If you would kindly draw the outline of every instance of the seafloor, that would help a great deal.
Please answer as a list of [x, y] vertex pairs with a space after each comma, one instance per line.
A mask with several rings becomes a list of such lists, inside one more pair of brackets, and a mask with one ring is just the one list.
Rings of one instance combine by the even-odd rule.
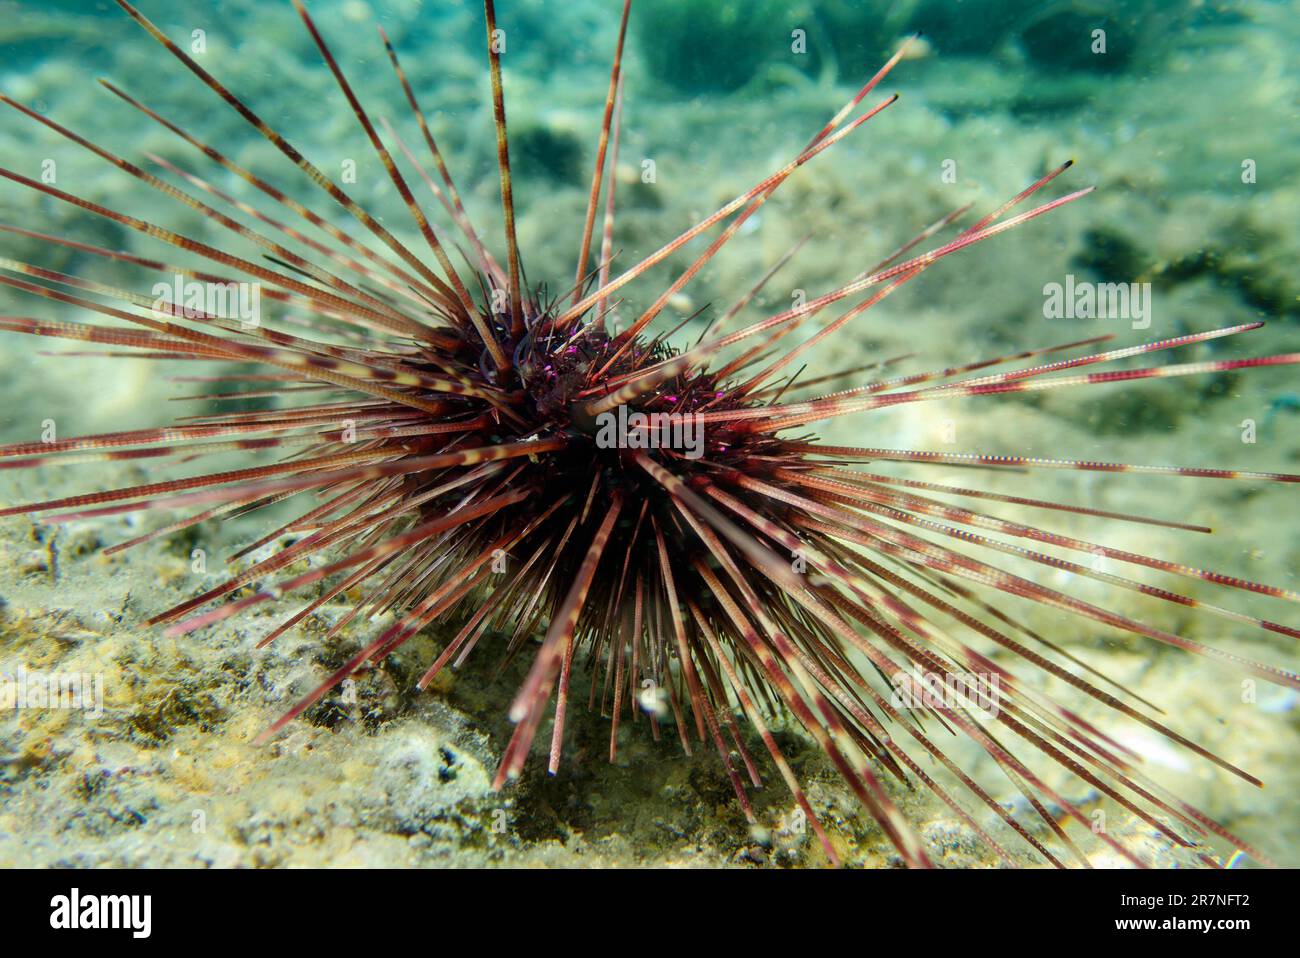
[[[1178, 362], [1299, 350], [1300, 96], [1300, 22], [1289, 3], [761, 3], [763, 16], [735, 17], [735, 3], [640, 3], [629, 48], [616, 246], [629, 264], [788, 161], [904, 32], [921, 26], [928, 38], [887, 83], [903, 100], [794, 176], [676, 303], [675, 316], [732, 303], [801, 235], [812, 239], [749, 310], [773, 312], [855, 276], [947, 211], [971, 201], [978, 216], [1069, 157], [1068, 187], [1098, 186], [1089, 198], [941, 264], [869, 312], [812, 358], [807, 375], [909, 353], [904, 373], [1110, 332], [1125, 344], [1262, 319], [1267, 328], [1216, 346], [1177, 351]], [[623, 730], [617, 765], [606, 763], [608, 724], [597, 715], [575, 718], [559, 776], [533, 766], [522, 784], [498, 795], [488, 785], [508, 732], [505, 709], [519, 672], [498, 676], [490, 647], [422, 695], [411, 685], [444, 637], [435, 629], [357, 681], [354, 700], [329, 698], [267, 747], [250, 741], [301, 692], [346, 659], [384, 620], [360, 625], [326, 648], [317, 639], [348, 607], [334, 603], [263, 652], [252, 648], [291, 603], [176, 640], [140, 623], [216, 577], [224, 554], [268, 528], [266, 517], [199, 529], [107, 557], [99, 550], [161, 522], [151, 515], [47, 526], [23, 518], [0, 520], [0, 669], [103, 675], [103, 715], [32, 708], [0, 713], [0, 865], [817, 865], [818, 844], [788, 825], [789, 799], [775, 774], [756, 801], [765, 829], [748, 830], [713, 755], [685, 758], [671, 735], [653, 742], [643, 721]], [[861, 445], [1300, 471], [1300, 395], [1288, 367], [1233, 374], [920, 404], [825, 425], [828, 440]], [[1147, 758], [1148, 774], [1286, 864], [1300, 864], [1300, 720], [1296, 694], [1261, 683], [1251, 697], [1238, 670], [1009, 598], [1005, 610], [1164, 710], [1168, 724], [1266, 781], [1261, 791], [1046, 682], [1044, 686]], [[104, 74], [260, 173], [291, 184], [298, 174], [111, 4], [0, 1], [0, 90], [135, 160], [150, 152], [211, 175], [183, 144], [98, 88]], [[508, 106], [519, 170], [520, 237], [530, 278], [562, 286], [571, 274], [617, 17], [616, 3], [501, 2]], [[1210, 525], [1212, 536], [998, 507], [988, 511], [1144, 553], [1297, 589], [1296, 487], [1134, 475], [927, 468], [907, 475]], [[203, 60], [326, 170], [357, 161], [356, 197], [385, 209], [390, 227], [410, 234], [390, 186], [288, 4], [141, 2], [179, 40], [204, 30]], [[130, 428], [197, 411], [172, 369], [149, 361], [56, 355], [71, 347], [6, 335], [0, 349], [0, 442], [34, 441], [50, 419], [61, 436]], [[479, 13], [473, 3], [392, 1], [372, 5], [401, 51], [476, 222], [497, 236], [496, 177]], [[0, 117], [0, 164], [34, 178], [54, 159], [59, 187], [210, 240], [218, 230], [11, 111]], [[1293, 640], [1022, 562], [1014, 571], [1215, 647], [1294, 668]], [[792, 726], [777, 733], [844, 857], [853, 865], [892, 866], [898, 858], [814, 746]], [[366, 102], [415, 141], [364, 2], [319, 0], [310, 6]], [[0, 184], [0, 222], [155, 255], [164, 247], [7, 182]], [[1044, 284], [1077, 280], [1152, 283], [1151, 323], [1044, 317]], [[154, 470], [89, 464], [39, 472], [0, 470], [2, 504], [145, 481]], [[940, 865], [979, 866], [995, 861], [935, 798], [894, 788]], [[1191, 860], [1042, 760], [1034, 768], [1162, 864]], [[16, 236], [0, 236], [0, 253], [124, 285], [147, 280]], [[1295, 606], [1154, 573], [1137, 578], [1289, 623], [1300, 621]], [[1025, 805], [989, 764], [953, 737], [953, 752], [1007, 803]], [[633, 288], [627, 309], [646, 304], [689, 260], [681, 256]], [[86, 319], [10, 291], [0, 313]], [[1108, 54], [1082, 52], [1096, 23], [1108, 30]], [[794, 28], [807, 29], [809, 53], [789, 51]], [[213, 557], [205, 574], [194, 572], [193, 549]], [[656, 183], [641, 182], [644, 160], [654, 160]], [[1086, 842], [1095, 865], [1114, 858]]]

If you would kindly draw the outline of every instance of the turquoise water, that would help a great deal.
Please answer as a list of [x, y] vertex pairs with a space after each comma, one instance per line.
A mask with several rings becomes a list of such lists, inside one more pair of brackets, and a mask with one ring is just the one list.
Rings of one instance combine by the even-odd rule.
[[[1068, 158], [1076, 162], [1043, 196], [1096, 186], [1092, 195], [935, 267], [808, 356], [809, 376], [911, 353], [907, 373], [1110, 333], [1123, 345], [1264, 320], [1263, 330], [1175, 352], [1173, 362], [1208, 361], [1299, 350], [1300, 22], [1294, 3], [1053, 3], [986, 0], [637, 2], [627, 45], [614, 245], [619, 266], [631, 265], [788, 162], [908, 35], [921, 34], [867, 105], [899, 92], [900, 100], [795, 175], [672, 303], [655, 330], [688, 321], [678, 339], [691, 342], [802, 237], [808, 241], [745, 315], [765, 316], [852, 279], [947, 213], [971, 203], [968, 225]], [[820, 434], [846, 444], [1293, 471], [1300, 456], [1300, 386], [1287, 367], [975, 402], [952, 400], [827, 425]], [[348, 230], [350, 219], [112, 3], [0, 1], [0, 91], [142, 166], [151, 152], [250, 203], [259, 195], [93, 82], [102, 76]], [[498, 13], [521, 245], [528, 279], [559, 294], [571, 286], [621, 4], [500, 0]], [[1180, 729], [1269, 782], [1267, 794], [1160, 752], [1150, 761], [1191, 798], [1285, 862], [1300, 861], [1300, 809], [1293, 760], [1300, 738], [1293, 698], [1271, 691], [1243, 705], [1238, 673], [1033, 610], [1025, 619], [1163, 706]], [[413, 149], [420, 139], [375, 27], [390, 35], [476, 225], [498, 256], [504, 247], [482, 11], [472, 2], [318, 2], [309, 8], [371, 117], [388, 119]], [[141, 2], [141, 10], [408, 243], [420, 242], [388, 178], [290, 3]], [[1295, 589], [1300, 558], [1294, 539], [1295, 496], [1284, 487], [1121, 476], [979, 476], [1001, 493], [1080, 501], [1216, 527], [1214, 538], [1124, 529], [1106, 542]], [[7, 333], [0, 354], [0, 442], [33, 442], [49, 420], [65, 435], [142, 427], [181, 412], [169, 399], [188, 391], [147, 362], [44, 356], [51, 344]], [[252, 258], [260, 251], [13, 110], [0, 117], [0, 165]], [[62, 580], [28, 556], [45, 548], [25, 520], [6, 520], [8, 632], [16, 638], [52, 609], [90, 620], [123, 604], [114, 574], [133, 583], [140, 617], [153, 608], [147, 585], [168, 560], [143, 552], [132, 567], [71, 566]], [[0, 222], [164, 259], [182, 255], [136, 233], [7, 182], [0, 183]], [[1170, 630], [1291, 668], [1295, 647], [1274, 635], [1084, 591]], [[145, 293], [150, 283], [131, 270], [12, 234], [0, 237], [0, 254]], [[1050, 289], [1128, 283], [1145, 298], [1115, 316], [1052, 308]], [[698, 240], [627, 289], [619, 320], [635, 316], [705, 248]], [[72, 772], [64, 759], [6, 769], [1, 796], [17, 808], [28, 791]], [[607, 854], [638, 861], [643, 818], [605, 807], [584, 833], [629, 837]], [[83, 322], [77, 310], [5, 290], [0, 313]], [[76, 478], [0, 473], [2, 501], [27, 501]], [[1231, 607], [1294, 623], [1285, 602], [1232, 594]], [[215, 749], [247, 737], [236, 706], [222, 700]], [[731, 861], [735, 844], [708, 845], [710, 814], [697, 814], [689, 843]], [[25, 755], [34, 727], [20, 718], [4, 728], [5, 751]], [[626, 790], [648, 806], [663, 797], [626, 776], [587, 787]], [[109, 862], [123, 855], [110, 827], [94, 834]], [[1094, 523], [1061, 520], [1074, 536], [1103, 536]], [[75, 730], [62, 730], [70, 753], [86, 746]], [[542, 819], [548, 792], [520, 813]], [[104, 546], [130, 531], [100, 528]], [[442, 212], [414, 176], [419, 201]], [[481, 746], [489, 768], [500, 736]], [[971, 481], [956, 469], [938, 480]]]

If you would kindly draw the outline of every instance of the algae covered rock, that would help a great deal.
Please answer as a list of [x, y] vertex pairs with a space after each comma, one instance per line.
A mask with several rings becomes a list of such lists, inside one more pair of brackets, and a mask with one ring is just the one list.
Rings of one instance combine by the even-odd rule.
[[807, 7], [801, 2], [788, 3], [778, 0], [647, 0], [637, 6], [635, 35], [639, 40], [640, 53], [654, 77], [685, 93], [736, 89], [755, 77], [768, 62], [792, 57], [792, 31], [807, 25]]

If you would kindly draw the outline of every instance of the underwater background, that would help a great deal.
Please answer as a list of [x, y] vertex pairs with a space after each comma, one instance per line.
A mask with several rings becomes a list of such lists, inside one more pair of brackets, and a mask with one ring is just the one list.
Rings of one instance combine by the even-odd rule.
[[[1262, 319], [1264, 330], [1155, 357], [1177, 362], [1300, 351], [1300, 17], [1292, 2], [938, 0], [636, 0], [628, 40], [615, 250], [630, 265], [788, 162], [910, 32], [923, 35], [873, 99], [898, 90], [901, 101], [795, 174], [678, 298], [656, 330], [713, 307], [677, 337], [690, 342], [802, 237], [808, 242], [745, 313], [754, 318], [847, 282], [953, 209], [972, 202], [969, 224], [1067, 158], [1077, 161], [1054, 194], [1096, 184], [1095, 194], [935, 266], [811, 355], [807, 376], [911, 354], [896, 370], [919, 371], [1113, 332], [1119, 346]], [[333, 604], [265, 652], [252, 650], [272, 612], [173, 640], [140, 623], [193, 591], [192, 549], [222, 556], [271, 526], [267, 517], [210, 525], [108, 557], [99, 551], [163, 520], [119, 516], [59, 528], [0, 518], [0, 673], [25, 668], [103, 674], [103, 716], [48, 710], [0, 711], [0, 865], [819, 865], [817, 842], [782, 828], [790, 802], [775, 775], [756, 802], [768, 833], [750, 833], [714, 756], [683, 757], [676, 742], [628, 728], [615, 765], [606, 763], [607, 723], [575, 716], [567, 762], [553, 779], [535, 762], [520, 785], [498, 795], [487, 787], [510, 728], [504, 715], [517, 675], [496, 676], [490, 653], [418, 695], [411, 685], [444, 637], [437, 629], [358, 681], [356, 702], [326, 701], [268, 747], [250, 739], [385, 623], [359, 623], [339, 648], [316, 641], [348, 607]], [[841, 444], [1300, 472], [1300, 381], [1286, 368], [914, 405], [829, 422], [817, 432]], [[110, 2], [0, 0], [0, 91], [136, 162], [152, 152], [247, 200], [252, 191], [95, 83], [102, 75], [324, 214], [326, 201], [287, 161]], [[1296, 693], [1263, 684], [1250, 696], [1232, 669], [1049, 610], [1007, 600], [1020, 620], [1162, 708], [1171, 726], [1266, 781], [1261, 791], [1124, 723], [1090, 700], [1069, 702], [1147, 759], [1149, 774], [1285, 864], [1300, 865], [1300, 710]], [[613, 0], [499, 0], [519, 236], [529, 280], [562, 292], [571, 281], [621, 6]], [[386, 116], [412, 146], [419, 138], [374, 26], [391, 35], [481, 236], [500, 250], [500, 207], [482, 9], [471, 0], [312, 0], [313, 15], [372, 117]], [[140, 0], [140, 9], [180, 43], [202, 30], [201, 62], [326, 172], [356, 165], [354, 196], [402, 237], [414, 236], [393, 188], [289, 2]], [[1052, 529], [1297, 590], [1299, 510], [1294, 486], [1090, 473], [987, 473], [977, 477], [991, 490], [1212, 525], [1213, 537], [1065, 516]], [[137, 428], [204, 409], [164, 363], [69, 355], [73, 347], [0, 333], [0, 442], [33, 442], [50, 419], [64, 436]], [[0, 115], [0, 165], [37, 179], [53, 160], [60, 188], [212, 243], [216, 227], [11, 109]], [[1294, 641], [1026, 564], [1016, 571], [1195, 640], [1294, 669]], [[777, 735], [852, 865], [892, 866], [898, 857], [814, 745], [792, 726]], [[7, 181], [0, 182], [0, 222], [165, 259], [176, 251]], [[1147, 322], [1047, 316], [1044, 288], [1067, 281], [1151, 284]], [[146, 481], [149, 468], [97, 464], [39, 472], [0, 469], [0, 504]], [[900, 790], [897, 797], [945, 866], [986, 865], [994, 860], [936, 799]], [[143, 274], [16, 235], [0, 234], [0, 255], [148, 292]], [[629, 287], [625, 316], [650, 302], [707, 243], [712, 233]], [[76, 311], [4, 289], [0, 314], [77, 319]], [[1239, 593], [1214, 597], [1236, 609], [1296, 624], [1294, 605]], [[1041, 761], [1035, 767], [1086, 807], [1099, 798]], [[1116, 809], [1111, 827], [1180, 862]], [[1138, 578], [1206, 598], [1215, 590], [1155, 573]], [[969, 482], [969, 471], [927, 471], [925, 480]], [[953, 737], [954, 756], [978, 769], [982, 759]], [[998, 798], [1024, 803], [1005, 779]]]

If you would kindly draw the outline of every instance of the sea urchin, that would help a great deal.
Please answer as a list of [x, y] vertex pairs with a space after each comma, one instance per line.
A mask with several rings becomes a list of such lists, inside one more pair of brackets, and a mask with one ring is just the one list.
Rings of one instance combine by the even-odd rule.
[[[795, 361], [938, 260], [1081, 197], [1084, 189], [1010, 215], [1070, 166], [1058, 167], [949, 241], [908, 259], [912, 249], [949, 227], [965, 210], [947, 215], [883, 262], [824, 295], [731, 329], [782, 260], [690, 347], [648, 332], [666, 305], [791, 175], [895, 102], [858, 109], [903, 55], [898, 52], [790, 162], [637, 264], [614, 271], [614, 189], [628, 5], [624, 3], [572, 288], [554, 298], [526, 282], [517, 236], [495, 4], [484, 1], [505, 230], [499, 261], [472, 225], [392, 44], [382, 39], [437, 176], [435, 180], [390, 125], [377, 130], [301, 1], [292, 1], [409, 213], [427, 250], [403, 242], [126, 0], [118, 4], [353, 219], [355, 234], [295, 199], [108, 81], [105, 88], [309, 226], [289, 225], [161, 159], [156, 175], [6, 96], [1, 100], [264, 252], [256, 262], [4, 168], [5, 179], [209, 261], [211, 272], [9, 225], [3, 231], [148, 271], [178, 295], [144, 295], [20, 261], [2, 260], [4, 286], [119, 321], [110, 326], [3, 315], [3, 329], [132, 350], [144, 358], [244, 363], [216, 380], [266, 390], [284, 403], [270, 409], [191, 417], [177, 425], [0, 447], [8, 468], [117, 460], [184, 459], [245, 450], [286, 452], [279, 462], [7, 507], [0, 515], [45, 513], [54, 522], [148, 510], [176, 512], [171, 522], [112, 548], [120, 550], [203, 522], [310, 498], [297, 515], [239, 553], [281, 544], [240, 572], [150, 620], [180, 635], [315, 586], [313, 598], [262, 640], [264, 646], [339, 595], [362, 593], [341, 624], [393, 610], [397, 618], [264, 733], [271, 736], [359, 669], [385, 658], [439, 618], [464, 622], [417, 684], [505, 633], [504, 657], [532, 656], [509, 713], [515, 727], [495, 778], [498, 786], [521, 774], [546, 716], [552, 716], [548, 770], [558, 770], [577, 672], [590, 671], [589, 702], [611, 718], [611, 758], [623, 716], [672, 723], [683, 748], [714, 747], [747, 817], [760, 766], [745, 745], [755, 733], [833, 862], [836, 852], [769, 727], [772, 714], [792, 715], [821, 747], [909, 865], [928, 865], [927, 848], [888, 795], [885, 776], [928, 787], [1006, 863], [1018, 861], [995, 839], [996, 819], [1051, 864], [1087, 857], [1047, 805], [1137, 865], [1143, 856], [1107, 833], [1017, 756], [1025, 747], [1042, 754], [1176, 844], [1190, 847], [1210, 831], [1258, 858], [1258, 852], [1146, 776], [1132, 751], [1035, 686], [1047, 674], [1251, 782], [1253, 778], [1161, 723], [1139, 699], [1107, 691], [1068, 654], [1021, 627], [994, 603], [998, 594], [1020, 597], [1300, 687], [1297, 675], [1185, 639], [1002, 569], [998, 553], [1293, 636], [1300, 632], [1031, 548], [1035, 543], [1295, 601], [1285, 590], [1093, 543], [948, 503], [952, 497], [1184, 528], [1185, 524], [866, 471], [866, 462], [1110, 471], [1293, 483], [1297, 476], [823, 445], [802, 429], [815, 422], [903, 403], [1295, 363], [1297, 355], [1049, 375], [1248, 331], [1252, 324], [1039, 363], [1038, 357], [1095, 346], [1103, 337], [791, 399], [842, 374], [796, 381]], [[608, 328], [622, 288], [719, 224], [720, 233], [626, 329]], [[970, 738], [1027, 798], [1028, 824], [972, 778], [926, 730], [935, 723]], [[230, 291], [251, 280], [274, 315], [252, 323], [183, 290]], [[386, 143], [394, 144], [438, 200], [447, 225], [434, 226]], [[974, 814], [919, 762], [939, 763], [991, 817]], [[988, 639], [1026, 666], [1021, 676], [975, 650]], [[790, 336], [839, 303], [854, 305], [801, 341]], [[971, 373], [1032, 358], [1015, 371]]]

